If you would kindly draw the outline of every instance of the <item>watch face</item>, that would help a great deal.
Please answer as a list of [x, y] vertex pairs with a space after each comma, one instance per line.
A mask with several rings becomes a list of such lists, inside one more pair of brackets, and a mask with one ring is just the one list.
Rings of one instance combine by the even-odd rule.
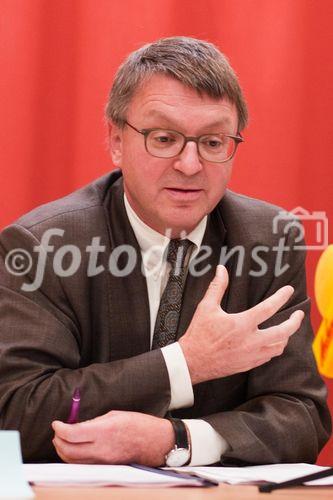
[[170, 451], [166, 458], [166, 465], [170, 467], [177, 467], [182, 466], [187, 463], [190, 457], [190, 453], [189, 449], [183, 448], [178, 448]]

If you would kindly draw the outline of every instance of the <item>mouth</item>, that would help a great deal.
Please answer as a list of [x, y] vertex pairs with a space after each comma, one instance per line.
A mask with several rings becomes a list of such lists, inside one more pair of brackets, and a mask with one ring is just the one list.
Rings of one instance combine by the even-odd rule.
[[202, 189], [198, 189], [178, 188], [165, 188], [170, 197], [174, 199], [181, 200], [189, 200], [187, 201], [195, 200], [200, 197], [200, 196], [203, 191]]

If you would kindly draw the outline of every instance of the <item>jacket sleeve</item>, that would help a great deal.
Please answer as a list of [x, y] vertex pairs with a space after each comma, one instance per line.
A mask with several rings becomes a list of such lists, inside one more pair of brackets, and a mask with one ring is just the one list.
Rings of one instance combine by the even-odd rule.
[[[30, 280], [30, 285], [36, 276], [38, 255], [33, 248], [40, 243], [31, 231], [19, 225], [12, 225], [0, 234], [0, 429], [16, 429], [20, 431], [23, 456], [25, 461], [50, 461], [59, 460], [53, 448], [51, 423], [54, 419], [67, 420], [74, 388], [79, 387], [81, 392], [80, 420], [86, 420], [114, 409], [124, 409], [164, 416], [170, 404], [170, 383], [164, 359], [160, 349], [116, 361], [97, 363], [81, 366], [81, 341], [79, 328], [70, 309], [61, 282], [55, 275], [50, 262], [46, 261], [43, 284], [36, 291], [24, 291], [21, 286]], [[20, 275], [18, 271], [28, 264], [31, 268], [28, 274]], [[21, 257], [14, 257], [19, 248]]]
[[[287, 305], [259, 328], [264, 328], [279, 324], [288, 318], [294, 310], [301, 309], [305, 312], [305, 317], [299, 330], [291, 337], [283, 354], [248, 372], [246, 399], [243, 403], [229, 411], [224, 411], [204, 417], [229, 444], [229, 450], [225, 452], [221, 458], [222, 464], [260, 464], [284, 462], [315, 462], [319, 452], [329, 438], [331, 431], [331, 422], [330, 415], [326, 402], [327, 393], [326, 388], [318, 373], [312, 350], [313, 334], [310, 319], [310, 301], [306, 294], [306, 280], [304, 263], [305, 255], [303, 250], [293, 250], [294, 235], [292, 230], [289, 237], [290, 250], [286, 252], [283, 263], [287, 270], [278, 276], [273, 276], [273, 269], [269, 270], [272, 274], [271, 285], [257, 302], [271, 295], [281, 286], [289, 284], [296, 290]], [[261, 288], [258, 281], [256, 287]]]

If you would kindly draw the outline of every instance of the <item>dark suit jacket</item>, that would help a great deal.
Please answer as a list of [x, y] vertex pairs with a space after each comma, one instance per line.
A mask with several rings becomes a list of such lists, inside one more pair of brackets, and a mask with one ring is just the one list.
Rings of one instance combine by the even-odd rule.
[[[80, 418], [86, 420], [114, 409], [132, 410], [163, 416], [167, 413], [170, 400], [170, 383], [161, 349], [150, 351], [149, 305], [145, 278], [142, 274], [140, 250], [127, 217], [123, 201], [122, 179], [118, 171], [107, 175], [67, 197], [37, 208], [2, 231], [0, 238], [0, 428], [20, 430], [24, 459], [28, 461], [58, 460], [52, 445], [51, 423], [54, 419], [67, 420], [73, 389], [80, 386], [82, 396]], [[288, 282], [296, 288], [291, 301], [266, 324], [273, 325], [286, 319], [297, 307], [306, 311], [306, 318], [299, 332], [291, 338], [283, 355], [251, 371], [199, 384], [194, 387], [195, 400], [194, 407], [176, 410], [173, 414], [185, 418], [204, 418], [229, 442], [230, 449], [222, 458], [223, 463], [313, 462], [330, 433], [330, 416], [325, 402], [326, 389], [317, 372], [311, 348], [312, 334], [309, 318], [309, 300], [306, 295], [303, 252], [297, 251], [285, 252], [284, 263], [290, 264], [288, 271], [276, 278], [273, 274], [276, 253], [273, 249], [282, 234], [272, 234], [272, 220], [279, 210], [275, 207], [228, 191], [209, 217], [203, 244], [213, 247], [213, 253], [209, 259], [211, 270], [202, 277], [188, 275], [178, 334], [178, 338], [186, 331], [196, 307], [214, 274], [222, 245], [227, 245], [229, 250], [240, 244], [246, 249], [243, 272], [238, 276], [235, 257], [228, 260], [230, 284], [222, 305], [229, 312], [239, 312], [254, 305]], [[43, 285], [35, 292], [21, 291], [21, 285], [29, 278], [14, 276], [6, 270], [4, 258], [11, 249], [20, 248], [29, 251], [34, 259], [29, 276], [34, 281], [39, 253], [33, 249], [41, 240], [44, 232], [51, 228], [63, 229], [63, 236], [52, 236], [49, 244], [55, 248], [47, 254]], [[85, 248], [98, 236], [106, 251], [99, 254], [97, 263], [107, 269], [110, 254], [116, 246], [127, 243], [137, 250], [138, 260], [134, 270], [128, 277], [117, 277], [106, 271], [92, 277], [87, 276], [88, 253]], [[76, 245], [81, 249], [82, 260], [79, 270], [71, 277], [57, 277], [53, 270], [54, 254], [63, 244]], [[248, 275], [257, 266], [251, 256], [251, 249], [257, 245], [266, 245], [270, 250], [261, 254], [268, 267], [268, 272], [260, 278]], [[71, 265], [70, 253], [64, 258], [63, 267]], [[126, 259], [122, 255], [118, 265], [126, 265]], [[292, 244], [293, 235], [290, 230], [287, 242]]]

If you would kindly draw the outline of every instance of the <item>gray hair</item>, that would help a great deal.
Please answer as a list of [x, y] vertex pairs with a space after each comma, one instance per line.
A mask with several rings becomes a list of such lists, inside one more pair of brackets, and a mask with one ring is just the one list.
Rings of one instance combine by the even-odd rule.
[[164, 74], [172, 77], [189, 87], [197, 91], [199, 95], [205, 94], [216, 99], [226, 98], [237, 107], [238, 119], [238, 130], [240, 131], [246, 126], [248, 118], [247, 106], [236, 75], [224, 54], [222, 54], [216, 46], [211, 43], [190, 37], [175, 37], [163, 38], [143, 46], [130, 54], [117, 71], [109, 96], [106, 108], [106, 119], [121, 127], [125, 124], [128, 106], [135, 93], [146, 80], [155, 74]]

